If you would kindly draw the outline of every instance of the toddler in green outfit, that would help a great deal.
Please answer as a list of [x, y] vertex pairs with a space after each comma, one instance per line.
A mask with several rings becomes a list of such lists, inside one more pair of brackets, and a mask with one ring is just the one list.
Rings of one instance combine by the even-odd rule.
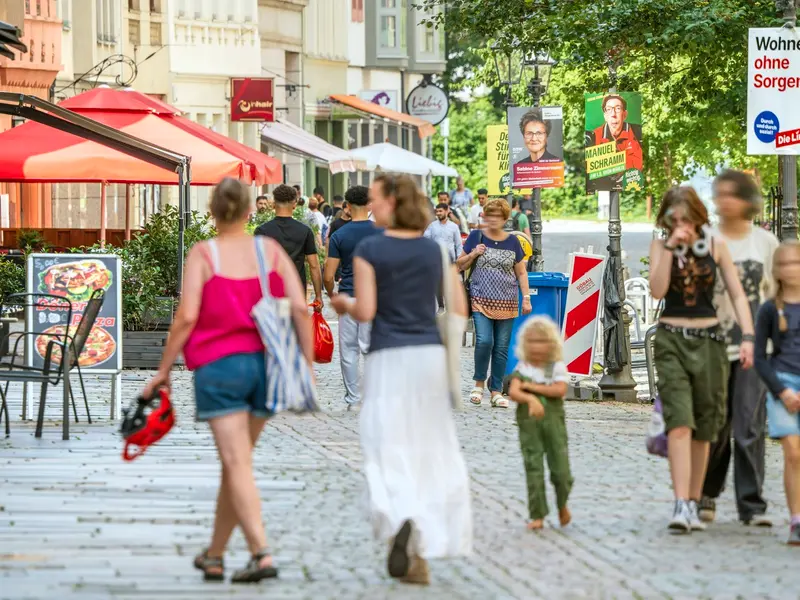
[[542, 529], [548, 511], [545, 490], [544, 460], [546, 455], [552, 483], [555, 489], [560, 523], [563, 528], [571, 521], [571, 514], [566, 504], [573, 482], [569, 462], [564, 404], [569, 378], [565, 363], [561, 360], [562, 350], [561, 336], [556, 324], [547, 317], [535, 316], [525, 321], [518, 334], [516, 353], [519, 362], [510, 377], [509, 397], [518, 404], [516, 416], [527, 483], [530, 520], [528, 528], [532, 530]]

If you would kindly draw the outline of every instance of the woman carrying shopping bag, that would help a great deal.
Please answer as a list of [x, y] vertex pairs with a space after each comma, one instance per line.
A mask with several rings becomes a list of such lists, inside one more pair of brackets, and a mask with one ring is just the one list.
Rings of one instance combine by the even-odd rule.
[[364, 375], [364, 406], [360, 414], [361, 440], [369, 497], [369, 508], [376, 536], [389, 546], [388, 573], [409, 583], [429, 584], [428, 559], [466, 555], [472, 551], [472, 522], [468, 476], [460, 448], [451, 409], [451, 398], [446, 351], [437, 326], [437, 294], [449, 277], [448, 290], [456, 290], [447, 309], [465, 318], [466, 304], [455, 267], [444, 268], [441, 250], [436, 242], [422, 236], [431, 219], [430, 204], [409, 176], [379, 175], [369, 191], [377, 224], [386, 228], [385, 234], [364, 239], [355, 251], [355, 299], [341, 293], [330, 301], [339, 314], [348, 314], [360, 322], [373, 322]]
[[286, 335], [286, 324], [282, 322], [270, 330], [281, 340], [290, 339], [303, 350], [301, 359], [310, 365], [313, 354], [312, 332], [304, 293], [294, 264], [276, 242], [249, 235], [245, 230], [250, 210], [249, 189], [241, 182], [227, 177], [215, 188], [210, 205], [218, 233], [216, 239], [195, 245], [187, 256], [182, 294], [158, 373], [146, 386], [142, 396], [149, 399], [159, 387], [169, 387], [171, 369], [177, 356], [183, 351], [187, 367], [194, 371], [194, 387], [198, 421], [209, 421], [222, 466], [214, 529], [209, 547], [195, 558], [194, 566], [203, 572], [206, 580], [222, 580], [224, 576], [223, 556], [234, 526], [241, 527], [252, 557], [245, 568], [233, 574], [232, 582], [248, 583], [278, 576], [268, 549], [260, 507], [260, 499], [252, 472], [252, 451], [271, 411], [288, 393], [275, 383], [302, 379], [296, 372], [267, 374], [266, 363], [289, 362], [282, 347], [278, 357], [273, 350], [267, 358], [260, 331], [277, 311], [255, 311], [258, 324], [251, 313], [264, 303], [288, 302], [295, 332]]

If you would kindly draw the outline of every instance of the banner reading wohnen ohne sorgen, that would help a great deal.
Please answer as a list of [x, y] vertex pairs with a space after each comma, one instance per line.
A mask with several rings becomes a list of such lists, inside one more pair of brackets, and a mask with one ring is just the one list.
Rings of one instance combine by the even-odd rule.
[[775, 28], [755, 28], [749, 30], [748, 65], [747, 149], [750, 155], [800, 154], [800, 56], [800, 37], [795, 29]]

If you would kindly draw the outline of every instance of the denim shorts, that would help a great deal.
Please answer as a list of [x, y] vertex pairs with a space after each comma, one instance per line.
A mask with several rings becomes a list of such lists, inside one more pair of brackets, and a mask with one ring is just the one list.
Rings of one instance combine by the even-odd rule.
[[209, 419], [241, 411], [249, 411], [253, 416], [265, 418], [271, 415], [266, 408], [266, 380], [265, 357], [263, 352], [230, 355], [198, 368], [194, 374], [194, 387], [196, 403], [196, 417], [198, 421], [205, 421]]
[[[778, 439], [793, 435], [800, 436], [800, 413], [790, 413], [786, 408], [784, 403], [780, 398], [776, 398], [770, 393], [768, 393], [766, 403], [769, 435], [771, 438]], [[793, 374], [786, 372], [778, 372], [777, 374], [780, 381], [789, 388], [794, 391], [800, 391], [800, 375]]]

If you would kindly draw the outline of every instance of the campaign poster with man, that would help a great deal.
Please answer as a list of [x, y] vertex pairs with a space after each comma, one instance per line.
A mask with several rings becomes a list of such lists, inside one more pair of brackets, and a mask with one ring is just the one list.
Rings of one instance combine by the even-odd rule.
[[585, 94], [585, 157], [588, 194], [599, 191], [630, 191], [644, 189], [643, 166], [641, 94], [632, 92], [610, 92], [602, 94]]
[[509, 138], [512, 185], [515, 188], [547, 188], [564, 187], [563, 116], [561, 107], [547, 107], [514, 107], [508, 109], [508, 121], [510, 125]]

